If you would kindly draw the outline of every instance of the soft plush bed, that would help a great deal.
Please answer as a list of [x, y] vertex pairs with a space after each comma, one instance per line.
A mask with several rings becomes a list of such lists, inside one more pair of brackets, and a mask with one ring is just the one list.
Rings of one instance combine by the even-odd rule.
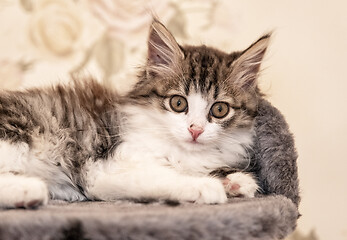
[[297, 157], [293, 138], [283, 117], [278, 110], [264, 99], [259, 105], [256, 121], [256, 136], [254, 148], [251, 153], [251, 163], [248, 168], [258, 179], [262, 192], [254, 199], [232, 198], [227, 204], [215, 205], [202, 205], [190, 203], [156, 202], [137, 203], [129, 201], [105, 202], [87, 202], [71, 203], [53, 200], [46, 206], [33, 210], [16, 209], [8, 210], [0, 210], [0, 240], [13, 239], [130, 239], [148, 240], [153, 239], [218, 239], [223, 240], [282, 239], [294, 230], [298, 216], [298, 205], [300, 201], [296, 161]]

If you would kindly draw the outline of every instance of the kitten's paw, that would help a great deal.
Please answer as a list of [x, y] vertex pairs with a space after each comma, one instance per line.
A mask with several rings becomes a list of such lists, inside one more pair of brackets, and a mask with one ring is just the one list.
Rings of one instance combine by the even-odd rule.
[[9, 182], [5, 189], [1, 189], [1, 193], [6, 194], [6, 195], [1, 196], [0, 202], [0, 206], [7, 208], [35, 208], [41, 205], [45, 205], [48, 201], [48, 196], [49, 196], [47, 187], [45, 183], [39, 179], [35, 178], [23, 177], [14, 176], [9, 178]]
[[254, 195], [258, 189], [258, 186], [255, 179], [249, 174], [241, 173], [242, 172], [238, 172], [236, 173], [230, 174], [222, 181], [224, 186], [225, 190], [229, 196], [241, 196], [250, 198], [254, 197]]
[[43, 205], [47, 204], [48, 200], [48, 196], [49, 196], [47, 187], [45, 183], [38, 179], [34, 178], [29, 178], [25, 181], [27, 182], [22, 182], [17, 186], [13, 188], [14, 194], [14, 207], [19, 208], [35, 208], [41, 205]]
[[221, 180], [210, 178], [202, 178], [198, 183], [195, 190], [197, 194], [197, 197], [195, 201], [196, 203], [213, 204], [226, 203], [227, 199], [226, 193], [223, 186], [220, 181]]

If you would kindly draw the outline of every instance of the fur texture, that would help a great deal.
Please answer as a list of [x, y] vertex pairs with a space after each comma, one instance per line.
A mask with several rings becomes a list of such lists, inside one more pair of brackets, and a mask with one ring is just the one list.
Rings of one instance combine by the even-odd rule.
[[258, 177], [261, 189], [263, 194], [280, 194], [289, 198], [298, 206], [300, 202], [300, 193], [297, 166], [297, 162], [298, 155], [295, 147], [294, 138], [284, 118], [277, 108], [272, 107], [270, 103], [263, 99], [258, 106], [258, 115], [255, 122], [255, 129], [256, 135], [253, 147], [251, 151], [252, 159], [249, 169]]
[[[49, 89], [35, 89], [24, 92], [3, 92], [0, 96], [0, 123], [1, 134], [0, 147], [0, 174], [4, 174], [3, 178], [6, 178], [6, 174], [11, 174], [15, 177], [21, 175], [37, 178], [47, 185], [52, 198], [62, 199], [73, 201], [86, 199], [84, 192], [86, 188], [86, 181], [82, 167], [88, 162], [106, 158], [120, 141], [117, 132], [117, 128], [110, 127], [117, 117], [117, 113], [113, 109], [113, 104], [116, 100], [114, 95], [98, 84], [91, 81], [86, 85], [76, 82], [73, 88], [59, 86]], [[6, 190], [1, 188], [0, 192]]]

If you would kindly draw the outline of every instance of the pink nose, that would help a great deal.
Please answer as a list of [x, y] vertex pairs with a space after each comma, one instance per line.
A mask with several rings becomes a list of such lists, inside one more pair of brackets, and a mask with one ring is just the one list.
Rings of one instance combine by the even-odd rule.
[[193, 124], [188, 128], [188, 130], [190, 133], [194, 141], [204, 132], [204, 129], [201, 127], [197, 126]]

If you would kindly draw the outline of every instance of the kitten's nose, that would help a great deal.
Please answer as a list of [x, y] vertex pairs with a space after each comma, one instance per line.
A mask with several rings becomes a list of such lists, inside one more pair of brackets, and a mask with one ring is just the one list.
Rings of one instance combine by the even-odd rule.
[[194, 125], [193, 123], [188, 129], [188, 130], [190, 133], [193, 139], [194, 142], [204, 131], [204, 129], [202, 127]]

